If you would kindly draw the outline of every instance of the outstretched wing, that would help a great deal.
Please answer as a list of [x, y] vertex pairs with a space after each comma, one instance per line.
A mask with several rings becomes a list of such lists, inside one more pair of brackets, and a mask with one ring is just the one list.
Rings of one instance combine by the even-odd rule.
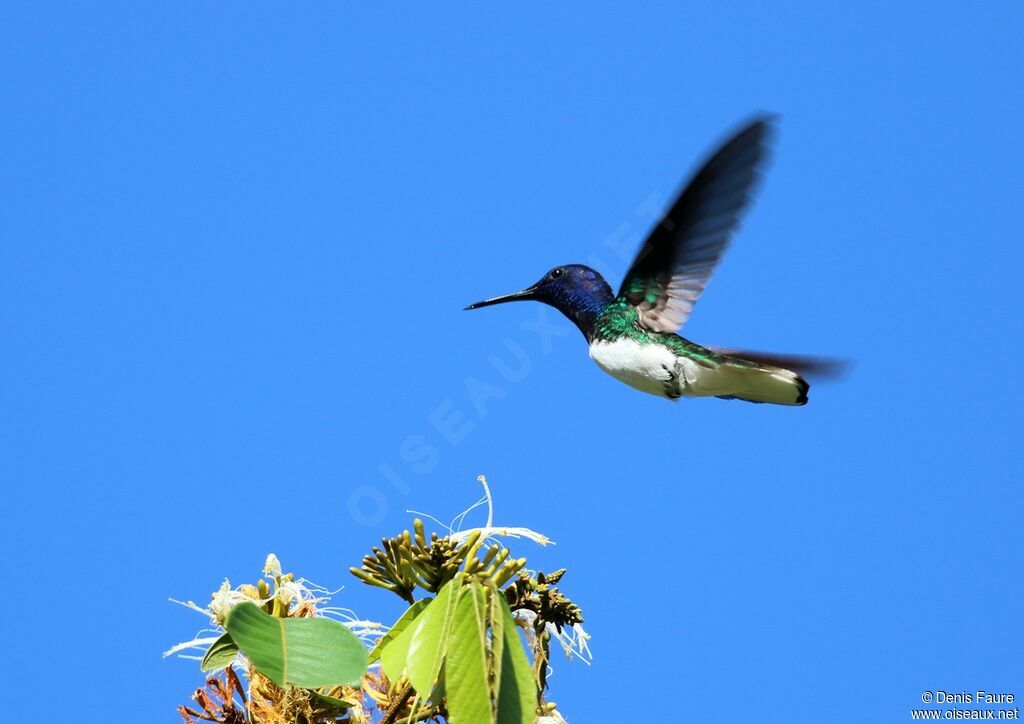
[[685, 188], [667, 214], [650, 234], [625, 277], [619, 295], [638, 309], [641, 324], [652, 331], [676, 332], [685, 324], [695, 303], [724, 252], [759, 176], [758, 168], [767, 153], [767, 141], [772, 129], [769, 117], [760, 117], [749, 123], [720, 148], [704, 165]]

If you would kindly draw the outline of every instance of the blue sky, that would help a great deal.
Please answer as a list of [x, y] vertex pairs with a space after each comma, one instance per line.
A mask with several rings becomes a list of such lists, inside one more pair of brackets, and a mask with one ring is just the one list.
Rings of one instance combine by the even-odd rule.
[[[0, 9], [0, 192], [0, 440], [5, 500], [0, 516], [8, 601], [1, 668], [26, 694], [4, 704], [5, 717], [25, 720], [58, 697], [80, 721], [119, 721], [118, 700], [139, 720], [169, 722], [201, 678], [193, 663], [159, 658], [165, 647], [190, 636], [202, 621], [167, 598], [205, 599], [223, 580], [254, 580], [268, 551], [366, 616], [393, 619], [399, 603], [345, 573], [378, 538], [408, 526], [408, 507], [449, 519], [478, 497], [477, 474], [489, 475], [501, 522], [544, 530], [556, 547], [516, 546], [536, 567], [570, 567], [563, 589], [583, 607], [596, 659], [590, 668], [557, 660], [551, 693], [569, 719], [719, 722], [904, 722], [926, 689], [1024, 692], [1021, 555], [1021, 210], [1024, 200], [1022, 7], [1017, 3], [754, 4], [729, 2], [507, 10], [272, 9], [244, 4], [19, 4]], [[671, 404], [620, 385], [591, 364], [580, 334], [537, 304], [462, 313], [465, 303], [524, 287], [556, 263], [589, 262], [617, 281], [656, 212], [721, 135], [757, 109], [782, 114], [773, 163], [757, 203], [685, 330], [696, 342], [850, 358], [855, 364], [842, 382], [813, 386], [810, 404], [799, 410], [705, 399]]]

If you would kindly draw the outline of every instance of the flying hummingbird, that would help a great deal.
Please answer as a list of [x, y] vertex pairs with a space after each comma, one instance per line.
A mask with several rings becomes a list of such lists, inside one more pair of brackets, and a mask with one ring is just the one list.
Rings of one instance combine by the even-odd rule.
[[820, 360], [766, 355], [700, 346], [678, 335], [722, 256], [757, 181], [772, 129], [770, 117], [757, 117], [732, 136], [704, 163], [646, 239], [616, 294], [599, 272], [578, 263], [555, 267], [524, 291], [488, 299], [465, 307], [472, 309], [513, 301], [534, 300], [553, 306], [574, 322], [588, 341], [590, 356], [600, 368], [617, 379], [641, 391], [674, 400], [683, 397], [715, 397], [785, 405], [806, 405], [809, 385], [797, 372], [817, 371], [823, 366]]

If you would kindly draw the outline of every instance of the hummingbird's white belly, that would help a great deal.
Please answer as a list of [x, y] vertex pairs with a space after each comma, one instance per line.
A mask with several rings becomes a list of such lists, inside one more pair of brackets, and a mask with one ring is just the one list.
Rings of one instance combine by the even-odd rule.
[[685, 382], [678, 373], [679, 358], [670, 350], [661, 344], [642, 344], [626, 338], [610, 342], [601, 340], [591, 343], [589, 350], [590, 356], [600, 368], [612, 376], [636, 389], [659, 396], [674, 398], [684, 394]]

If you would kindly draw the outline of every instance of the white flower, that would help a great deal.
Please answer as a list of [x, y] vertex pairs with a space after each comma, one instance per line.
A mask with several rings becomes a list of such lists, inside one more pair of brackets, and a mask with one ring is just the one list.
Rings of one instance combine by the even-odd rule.
[[238, 589], [232, 589], [229, 579], [225, 579], [219, 590], [212, 595], [211, 601], [208, 607], [208, 611], [215, 622], [219, 623], [224, 621], [229, 613], [237, 604], [251, 599]]
[[[446, 525], [432, 516], [417, 511], [409, 510], [407, 512], [429, 518], [448, 530], [449, 537], [453, 543], [460, 544], [479, 531], [481, 544], [492, 538], [504, 537], [517, 538], [526, 538], [542, 546], [546, 546], [555, 542], [546, 536], [529, 528], [521, 527], [494, 527], [493, 522], [493, 500], [485, 476], [481, 475], [476, 479], [483, 485], [485, 496], [454, 518], [450, 524]], [[486, 505], [488, 510], [487, 519], [484, 526], [461, 530], [461, 526], [467, 515], [482, 505]]]
[[563, 649], [568, 659], [578, 658], [586, 664], [590, 664], [593, 658], [589, 648], [588, 642], [591, 637], [578, 622], [570, 627], [565, 627], [559, 632], [553, 624], [547, 623], [547, 629], [551, 636], [556, 639]]
[[[545, 626], [546, 631], [562, 648], [569, 660], [576, 658], [588, 665], [592, 662], [593, 657], [589, 647], [588, 642], [591, 637], [583, 628], [581, 624], [577, 623], [570, 627], [562, 627], [561, 632], [554, 623], [547, 622]], [[535, 647], [536, 637], [534, 626], [537, 614], [527, 609], [520, 609], [514, 612], [515, 618], [526, 624], [523, 628], [531, 648]]]
[[266, 558], [264, 570], [264, 575], [269, 578], [276, 579], [282, 575], [282, 568], [278, 558], [275, 554], [271, 553]]

